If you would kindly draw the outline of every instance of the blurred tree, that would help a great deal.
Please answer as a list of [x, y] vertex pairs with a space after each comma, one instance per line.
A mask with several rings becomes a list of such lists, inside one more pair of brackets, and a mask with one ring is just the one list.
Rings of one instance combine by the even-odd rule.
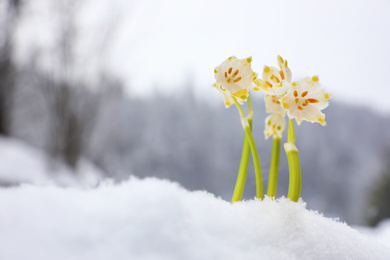
[[49, 150], [51, 154], [64, 160], [70, 166], [75, 168], [82, 150], [82, 140], [84, 129], [84, 125], [88, 122], [87, 118], [82, 118], [77, 112], [75, 108], [76, 87], [80, 88], [80, 84], [77, 84], [74, 78], [74, 61], [75, 55], [74, 50], [74, 46], [76, 42], [77, 28], [75, 23], [75, 19], [78, 3], [73, 1], [57, 1], [53, 2], [58, 20], [57, 50], [55, 57], [55, 64], [57, 65], [52, 72], [52, 80], [49, 80], [50, 85], [47, 89], [48, 100], [50, 105], [49, 110], [51, 113], [49, 124], [51, 130], [49, 137]]
[[5, 135], [10, 135], [11, 113], [14, 90], [15, 82], [15, 69], [12, 60], [12, 36], [21, 5], [21, 0], [3, 0], [0, 4], [1, 11], [0, 22], [0, 93], [0, 134]]
[[[104, 98], [103, 93], [107, 94], [112, 86], [116, 87], [122, 84], [104, 71], [106, 53], [119, 18], [115, 12], [102, 20], [100, 26], [95, 26], [95, 30], [86, 30], [82, 25], [83, 15], [87, 14], [83, 8], [88, 1], [72, 0], [50, 0], [45, 3], [53, 32], [46, 32], [51, 38], [49, 45], [37, 45], [32, 48], [26, 63], [19, 66], [20, 75], [18, 81], [18, 90], [16, 98], [19, 107], [14, 112], [18, 118], [18, 124], [13, 129], [17, 136], [45, 149], [54, 157], [60, 159], [73, 168], [76, 168], [79, 160], [88, 153], [89, 142], [100, 108], [101, 102]], [[36, 1], [31, 1], [26, 4], [26, 10], [30, 10], [25, 16], [26, 21], [30, 20], [34, 11], [32, 7]], [[80, 49], [88, 47], [88, 52]], [[44, 17], [44, 12], [37, 15]]]
[[80, 31], [80, 26], [77, 22], [79, 17], [82, 6], [86, 1], [69, 0], [58, 0], [53, 3], [54, 12], [58, 20], [58, 26], [55, 58], [57, 67], [53, 68], [52, 75], [52, 85], [48, 87], [46, 94], [51, 95], [47, 100], [52, 100], [50, 109], [51, 113], [49, 121], [51, 131], [49, 143], [50, 147], [49, 151], [56, 157], [62, 158], [68, 165], [74, 168], [77, 166], [78, 161], [85, 152], [87, 146], [99, 112], [100, 102], [103, 98], [99, 92], [106, 92], [110, 84], [115, 85], [114, 80], [104, 72], [103, 68], [105, 60], [103, 54], [109, 44], [110, 34], [114, 31], [112, 27], [116, 24], [116, 17], [111, 19], [108, 23], [99, 28], [99, 38], [95, 34], [93, 44], [96, 45], [98, 54], [94, 52], [94, 61], [97, 66], [99, 71], [97, 77], [101, 80], [95, 80], [94, 85], [94, 92], [87, 89], [88, 81], [83, 73], [86, 69], [85, 60], [77, 54], [76, 50], [78, 45], [84, 36]]

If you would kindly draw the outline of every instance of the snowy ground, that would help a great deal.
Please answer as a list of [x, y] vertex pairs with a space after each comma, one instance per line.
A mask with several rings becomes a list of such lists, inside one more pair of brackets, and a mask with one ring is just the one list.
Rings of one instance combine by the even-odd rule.
[[30, 146], [19, 140], [12, 138], [7, 138], [0, 136], [0, 186], [10, 186], [17, 185], [21, 183], [27, 183], [40, 185], [55, 184], [61, 186], [76, 186], [87, 187], [96, 186], [102, 175], [93, 165], [86, 161], [81, 161], [77, 170], [74, 172], [59, 161], [47, 158], [49, 157], [38, 149]]
[[30, 147], [17, 140], [0, 137], [0, 185], [0, 239], [0, 260], [55, 260], [70, 259], [74, 260], [141, 259], [360, 259], [390, 259], [390, 220], [384, 222], [376, 229], [358, 228], [360, 232], [342, 223], [323, 217], [319, 214], [306, 209], [303, 202], [293, 203], [285, 199], [274, 201], [267, 199], [262, 202], [254, 200], [232, 204], [205, 192], [190, 192], [171, 182], [155, 179], [141, 180], [134, 178], [120, 184], [104, 183], [97, 188], [91, 188], [99, 182], [98, 173], [86, 163], [82, 163], [76, 175], [58, 162], [55, 167], [48, 166], [46, 156], [38, 150]]
[[105, 184], [95, 189], [87, 190], [51, 186], [41, 187], [30, 185], [0, 189], [0, 260], [39, 259], [43, 260], [70, 259], [219, 259], [384, 259], [390, 259], [390, 249], [344, 224], [324, 217], [317, 213], [307, 210], [303, 202], [295, 203], [282, 199], [275, 201], [267, 199], [262, 202], [254, 200], [231, 204], [205, 192], [190, 192], [182, 188], [178, 184], [162, 180], [152, 179], [141, 180], [133, 178], [119, 185]]
[[[389, 248], [390, 248], [390, 219], [386, 219], [379, 223], [377, 227], [375, 228], [365, 227], [359, 226], [361, 227], [354, 227], [360, 232], [364, 234], [366, 234], [372, 237], [376, 240], [383, 245], [384, 245]], [[387, 259], [390, 259], [390, 255], [389, 258]]]

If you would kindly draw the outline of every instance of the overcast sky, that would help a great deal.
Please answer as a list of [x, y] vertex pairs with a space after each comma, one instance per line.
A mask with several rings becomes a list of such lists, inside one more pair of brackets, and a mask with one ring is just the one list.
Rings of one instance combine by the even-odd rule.
[[108, 68], [123, 78], [131, 93], [138, 95], [146, 95], [157, 89], [161, 92], [173, 93], [188, 80], [192, 80], [197, 94], [222, 103], [217, 93], [209, 87], [214, 82], [213, 69], [228, 57], [233, 55], [239, 58], [253, 56], [253, 70], [261, 73], [264, 64], [276, 66], [276, 56], [279, 54], [288, 61], [293, 73], [293, 81], [305, 76], [319, 75], [323, 87], [333, 94], [334, 100], [343, 101], [354, 104], [369, 105], [390, 114], [390, 84], [388, 79], [390, 54], [390, 0], [349, 1], [331, 0], [324, 1], [302, 0], [257, 1], [207, 0], [188, 1], [172, 0], [127, 1], [123, 0], [88, 0], [84, 13], [83, 23], [91, 27], [88, 31], [99, 30], [102, 22], [107, 23], [111, 16], [116, 17], [112, 31], [109, 51], [105, 54], [109, 62]]

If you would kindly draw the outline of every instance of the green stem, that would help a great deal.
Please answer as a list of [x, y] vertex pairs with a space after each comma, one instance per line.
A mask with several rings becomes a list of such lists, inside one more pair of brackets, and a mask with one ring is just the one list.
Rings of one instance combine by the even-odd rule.
[[278, 176], [279, 165], [280, 151], [281, 138], [277, 137], [274, 137], [273, 140], [272, 156], [271, 159], [269, 177], [267, 195], [269, 197], [276, 197], [277, 190]]
[[290, 177], [289, 183], [288, 198], [295, 202], [299, 201], [301, 190], [301, 172], [299, 159], [298, 150], [295, 144], [295, 134], [293, 120], [289, 118], [288, 137], [288, 143], [285, 143], [284, 146], [287, 156], [289, 167], [289, 179]]
[[236, 201], [241, 201], [243, 193], [245, 186], [246, 177], [249, 164], [250, 150], [250, 145], [247, 136], [245, 135], [242, 153], [240, 166], [234, 191], [231, 203], [238, 202]]
[[289, 119], [288, 132], [288, 141], [289, 143], [293, 143], [295, 146], [295, 135], [294, 124], [293, 119]]
[[[247, 174], [249, 164], [250, 150], [250, 145], [248, 139], [249, 138], [245, 135], [242, 153], [240, 166], [234, 191], [233, 196], [231, 202], [232, 203], [239, 201], [241, 201], [245, 185]], [[247, 119], [251, 130], [252, 128], [252, 123], [253, 113], [251, 109], [251, 105], [250, 96], [248, 98], [248, 114]]]
[[232, 97], [238, 109], [240, 116], [242, 125], [249, 143], [252, 154], [252, 156], [254, 164], [256, 180], [256, 197], [262, 199], [263, 199], [263, 186], [261, 168], [259, 157], [255, 142], [253, 137], [252, 132], [247, 119], [244, 114], [241, 107], [235, 98], [236, 97]]
[[[248, 96], [248, 100], [247, 98], [248, 108], [248, 113], [249, 115], [254, 112], [252, 110], [251, 97], [249, 93]], [[251, 119], [253, 118], [252, 116]]]

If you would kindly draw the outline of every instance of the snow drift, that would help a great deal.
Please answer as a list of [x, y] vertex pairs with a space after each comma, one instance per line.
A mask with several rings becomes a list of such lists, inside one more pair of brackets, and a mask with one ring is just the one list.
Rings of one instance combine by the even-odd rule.
[[284, 198], [274, 201], [268, 198], [263, 201], [252, 200], [231, 204], [204, 191], [190, 192], [171, 182], [155, 179], [131, 179], [118, 185], [107, 183], [95, 189], [87, 190], [51, 186], [43, 187], [29, 185], [0, 189], [0, 242], [1, 246], [0, 259], [6, 260], [29, 259], [74, 259], [257, 259], [389, 259], [390, 250], [363, 234], [336, 220], [328, 219], [315, 212], [305, 209], [305, 202], [294, 203]]

